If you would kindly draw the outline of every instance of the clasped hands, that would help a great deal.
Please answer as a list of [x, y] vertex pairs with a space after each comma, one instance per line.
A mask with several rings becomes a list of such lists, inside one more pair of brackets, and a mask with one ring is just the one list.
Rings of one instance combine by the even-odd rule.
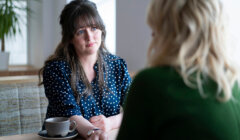
[[89, 122], [93, 124], [96, 127], [100, 129], [101, 130], [96, 131], [96, 133], [95, 133], [88, 138], [88, 140], [104, 140], [108, 139], [108, 137], [106, 133], [110, 131], [111, 129], [111, 124], [110, 120], [103, 115], [98, 115], [100, 116], [94, 116], [89, 119]]
[[103, 115], [98, 115], [100, 116], [94, 116], [89, 119], [90, 123], [91, 123], [96, 127], [100, 129], [105, 132], [107, 132], [111, 130], [111, 124], [110, 120]]

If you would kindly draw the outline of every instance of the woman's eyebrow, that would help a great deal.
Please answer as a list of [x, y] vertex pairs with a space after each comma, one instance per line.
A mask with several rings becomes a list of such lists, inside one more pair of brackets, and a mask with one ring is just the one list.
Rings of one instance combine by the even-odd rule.
[[88, 26], [80, 26], [76, 29], [86, 28]]

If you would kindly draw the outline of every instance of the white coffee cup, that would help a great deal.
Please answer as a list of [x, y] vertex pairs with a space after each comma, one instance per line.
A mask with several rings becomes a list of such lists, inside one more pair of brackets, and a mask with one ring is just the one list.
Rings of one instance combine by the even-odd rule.
[[[73, 132], [75, 130], [77, 126], [75, 121], [71, 120], [68, 119], [70, 118], [62, 117], [52, 117], [54, 118], [49, 118], [45, 120], [44, 124], [48, 135], [51, 137], [58, 136], [62, 136], [62, 137], [66, 136], [69, 132]], [[73, 128], [70, 128], [71, 127]]]

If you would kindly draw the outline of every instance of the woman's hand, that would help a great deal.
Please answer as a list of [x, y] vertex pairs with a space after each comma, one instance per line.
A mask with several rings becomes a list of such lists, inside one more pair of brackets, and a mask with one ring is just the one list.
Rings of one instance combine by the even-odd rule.
[[94, 132], [91, 136], [86, 139], [87, 140], [108, 140], [108, 136], [107, 136], [106, 132], [105, 132], [101, 130], [98, 130]]
[[122, 112], [117, 115], [106, 118], [104, 115], [94, 116], [89, 119], [90, 123], [96, 127], [101, 129], [102, 130], [106, 132], [110, 132], [109, 131], [120, 127], [123, 114], [123, 112]]
[[100, 116], [95, 116], [91, 117], [89, 121], [96, 127], [99, 128], [105, 132], [107, 132], [111, 130], [112, 129], [110, 120], [103, 115], [98, 115]]
[[88, 135], [89, 130], [92, 130], [97, 128], [87, 120], [81, 116], [75, 115], [70, 117], [70, 121], [71, 120], [77, 121], [76, 122], [78, 126], [77, 128], [79, 135], [80, 133], [80, 136], [87, 140], [107, 140], [108, 138], [108, 137], [106, 133], [107, 132], [105, 132], [101, 130], [96, 130], [89, 136], [88, 137], [89, 133]]

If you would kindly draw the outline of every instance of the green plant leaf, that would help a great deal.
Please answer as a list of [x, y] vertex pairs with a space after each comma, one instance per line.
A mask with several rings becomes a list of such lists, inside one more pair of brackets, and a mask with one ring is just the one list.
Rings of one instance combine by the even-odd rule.
[[[17, 32], [18, 33], [21, 33], [20, 24], [21, 23], [22, 23], [26, 24], [22, 18], [21, 20], [21, 16], [16, 12], [16, 10], [21, 11], [25, 11], [27, 12], [31, 10], [26, 6], [21, 6], [20, 0], [0, 0], [0, 40], [7, 36], [15, 36]], [[17, 3], [14, 3], [15, 2]]]

